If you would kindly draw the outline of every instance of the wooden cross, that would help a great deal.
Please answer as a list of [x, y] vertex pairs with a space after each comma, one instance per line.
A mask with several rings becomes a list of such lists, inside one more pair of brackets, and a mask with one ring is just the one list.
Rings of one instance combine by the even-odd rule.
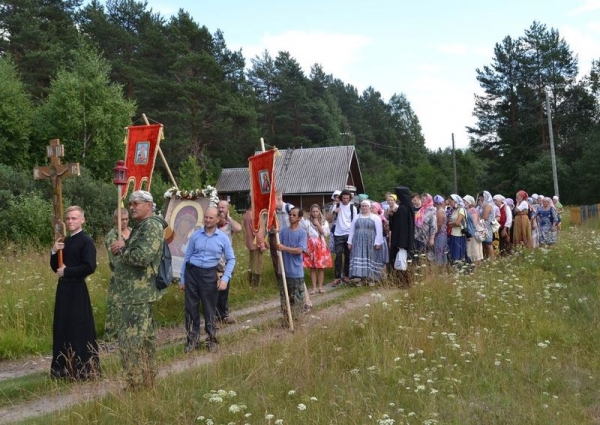
[[[47, 148], [47, 157], [50, 158], [50, 166], [42, 167], [34, 167], [33, 172], [34, 180], [51, 179], [53, 187], [52, 193], [53, 203], [53, 217], [52, 222], [55, 242], [64, 240], [66, 231], [63, 219], [62, 192], [62, 178], [72, 176], [80, 176], [80, 169], [78, 163], [66, 164], [61, 164], [60, 158], [64, 156], [64, 145], [61, 145], [59, 139], [51, 139]], [[62, 255], [62, 249], [59, 253], [59, 268], [63, 266]]]

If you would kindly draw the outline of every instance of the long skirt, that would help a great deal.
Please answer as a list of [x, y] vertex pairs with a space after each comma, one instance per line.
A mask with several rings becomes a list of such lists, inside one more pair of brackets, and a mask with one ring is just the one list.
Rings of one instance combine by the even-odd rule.
[[333, 265], [331, 254], [327, 242], [322, 237], [312, 237], [308, 239], [307, 246], [307, 252], [303, 256], [303, 267], [311, 269], [318, 269], [331, 268]]
[[450, 257], [453, 262], [462, 261], [466, 261], [467, 256], [466, 247], [466, 236], [450, 236], [449, 242], [448, 242]]
[[443, 265], [447, 264], [448, 258], [447, 259], [448, 249], [448, 238], [447, 234], [444, 230], [443, 232], [438, 232], [435, 236], [434, 243], [435, 263], [439, 265]]
[[474, 261], [479, 261], [483, 260], [483, 250], [482, 243], [478, 241], [473, 237], [467, 241], [467, 254], [471, 261], [476, 262]]
[[527, 214], [525, 213], [520, 213], [515, 215], [514, 219], [513, 228], [513, 246], [523, 245], [527, 248], [532, 248], [532, 242], [531, 223]]
[[352, 243], [352, 248], [350, 252], [350, 264], [349, 275], [353, 278], [368, 278], [375, 281], [379, 281], [382, 277], [384, 261], [383, 256], [383, 249], [376, 250], [374, 246], [375, 236], [375, 227], [373, 221], [369, 218], [358, 218], [355, 224], [355, 230]]

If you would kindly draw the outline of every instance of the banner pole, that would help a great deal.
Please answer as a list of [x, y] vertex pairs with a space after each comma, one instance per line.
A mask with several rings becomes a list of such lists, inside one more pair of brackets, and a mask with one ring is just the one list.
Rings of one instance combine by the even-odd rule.
[[[162, 129], [160, 134], [159, 135], [157, 146], [157, 149], [163, 163], [166, 169], [170, 179], [175, 188], [178, 190], [178, 186], [176, 182], [168, 164], [160, 146], [160, 137], [162, 134]], [[142, 117], [146, 125], [150, 125], [149, 121], [145, 113], [142, 113]]]
[[[270, 249], [277, 248], [277, 254], [278, 258], [279, 268], [281, 272], [282, 284], [284, 292], [287, 313], [290, 331], [294, 331], [294, 327], [289, 298], [289, 294], [285, 274], [285, 269], [282, 254], [278, 247], [270, 247]], [[278, 246], [280, 245], [279, 228], [279, 224], [277, 214], [275, 214], [274, 219], [276, 222], [275, 239]], [[262, 152], [266, 151], [264, 142], [264, 138], [260, 138]], [[275, 163], [273, 163], [273, 170], [275, 166]], [[276, 183], [272, 186], [276, 187]]]

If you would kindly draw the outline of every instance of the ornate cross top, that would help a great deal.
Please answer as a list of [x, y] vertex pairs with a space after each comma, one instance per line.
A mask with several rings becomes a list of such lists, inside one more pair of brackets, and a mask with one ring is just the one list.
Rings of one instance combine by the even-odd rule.
[[[47, 155], [50, 159], [50, 166], [40, 167], [34, 167], [33, 171], [34, 179], [38, 180], [45, 179], [51, 179], [53, 187], [52, 193], [53, 197], [53, 214], [52, 223], [54, 231], [54, 240], [63, 240], [66, 232], [65, 225], [63, 221], [62, 192], [62, 178], [72, 176], [80, 176], [80, 169], [78, 163], [66, 164], [61, 164], [60, 158], [64, 156], [64, 145], [61, 145], [59, 139], [52, 139], [46, 149]], [[62, 251], [59, 254], [59, 267], [62, 267]]]

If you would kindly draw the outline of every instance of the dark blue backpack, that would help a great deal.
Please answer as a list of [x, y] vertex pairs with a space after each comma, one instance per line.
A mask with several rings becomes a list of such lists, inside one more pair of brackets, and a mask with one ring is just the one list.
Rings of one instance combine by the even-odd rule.
[[167, 242], [163, 240], [162, 254], [159, 265], [158, 272], [156, 274], [156, 278], [155, 283], [157, 288], [160, 290], [166, 289], [171, 283], [173, 279], [172, 256]]
[[464, 228], [462, 229], [463, 233], [467, 238], [471, 238], [472, 237], [476, 234], [476, 227], [472, 216], [470, 212], [465, 208], [465, 218], [466, 224]]

